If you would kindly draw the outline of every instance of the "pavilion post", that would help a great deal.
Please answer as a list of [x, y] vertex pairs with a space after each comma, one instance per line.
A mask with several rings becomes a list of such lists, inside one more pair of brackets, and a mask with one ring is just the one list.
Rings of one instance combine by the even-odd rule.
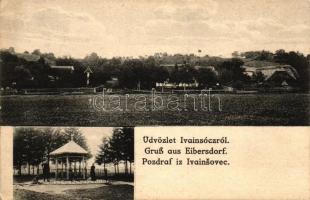
[[64, 175], [63, 170], [64, 172], [63, 167], [63, 158], [61, 158], [61, 168], [62, 166], [61, 173], [61, 179], [63, 179], [63, 173]]
[[78, 176], [80, 178], [81, 178], [81, 174], [82, 176], [81, 171], [81, 160], [80, 158], [78, 162], [79, 162]]
[[85, 158], [84, 159], [85, 167], [86, 175], [86, 179], [87, 177], [87, 163]]
[[69, 159], [67, 155], [66, 157], [66, 172], [67, 180], [69, 180]]
[[76, 169], [76, 159], [74, 162], [74, 171], [75, 175], [77, 170]]
[[84, 156], [82, 156], [82, 162], [84, 166], [84, 168], [83, 172], [84, 170], [83, 175], [83, 179], [87, 178], [86, 177], [85, 173], [86, 175], [86, 168]]
[[56, 169], [55, 178], [57, 181], [58, 175], [58, 160], [57, 156], [55, 157], [56, 161]]

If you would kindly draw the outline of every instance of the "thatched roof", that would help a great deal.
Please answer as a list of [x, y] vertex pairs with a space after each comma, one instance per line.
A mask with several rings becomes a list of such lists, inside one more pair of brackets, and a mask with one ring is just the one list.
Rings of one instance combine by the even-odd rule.
[[77, 144], [72, 140], [71, 141], [59, 148], [50, 153], [51, 156], [59, 155], [64, 154], [78, 154], [85, 155], [89, 153], [87, 151]]

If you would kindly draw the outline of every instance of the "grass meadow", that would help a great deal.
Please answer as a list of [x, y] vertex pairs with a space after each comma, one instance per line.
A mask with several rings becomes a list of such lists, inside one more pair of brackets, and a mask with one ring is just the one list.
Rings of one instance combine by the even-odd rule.
[[48, 193], [38, 192], [22, 189], [14, 189], [14, 200], [39, 200], [37, 199], [44, 200], [89, 200], [93, 199], [108, 200], [120, 200], [129, 199], [127, 200], [133, 199], [133, 186], [127, 185], [111, 185], [109, 186], [105, 186], [96, 188], [86, 189], [74, 189], [66, 190], [65, 193], [59, 194], [54, 194]]
[[[46, 125], [68, 126], [72, 125], [77, 126], [128, 126], [151, 125], [294, 125], [309, 125], [309, 107], [310, 95], [299, 93], [288, 93], [286, 94], [218, 94], [209, 99], [205, 98], [203, 104], [197, 95], [195, 98], [188, 97], [184, 102], [184, 95], [180, 94], [176, 95], [172, 98], [167, 94], [161, 96], [163, 106], [152, 110], [154, 102], [150, 94], [143, 95], [135, 94], [127, 96], [123, 94], [111, 96], [107, 94], [105, 97], [93, 95], [23, 95], [1, 96], [0, 99], [1, 110], [0, 115], [0, 121], [1, 125]], [[203, 110], [202, 105], [206, 108], [210, 107], [212, 110]], [[157, 101], [157, 106], [160, 105], [161, 101]], [[117, 107], [124, 110], [115, 110]], [[219, 100], [220, 98], [220, 110], [219, 107]]]

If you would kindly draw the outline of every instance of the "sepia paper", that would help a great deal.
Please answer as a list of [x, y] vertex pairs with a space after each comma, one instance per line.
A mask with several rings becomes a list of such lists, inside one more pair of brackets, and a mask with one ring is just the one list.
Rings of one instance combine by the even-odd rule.
[[49, 1], [27, 0], [0, 0], [0, 200], [57, 199], [135, 199], [139, 200], [210, 199], [254, 199], [289, 200], [310, 199], [310, 120], [309, 116], [310, 80], [310, 0], [141, 0], [55, 0]]
[[[147, 128], [136, 128], [135, 141], [136, 139], [136, 153], [135, 164], [136, 168], [135, 185], [135, 198], [138, 199], [309, 199], [310, 195], [310, 184], [309, 180], [310, 176], [309, 147], [309, 128], [257, 127], [151, 127]], [[185, 148], [194, 148], [197, 150], [209, 149], [212, 147], [219, 149], [226, 148], [227, 154], [193, 154], [186, 154]], [[180, 137], [187, 139], [195, 138], [198, 139], [221, 139], [226, 136], [230, 143], [181, 143]], [[145, 143], [143, 137], [146, 136], [155, 138], [176, 138], [176, 143]], [[208, 157], [211, 160], [227, 160], [229, 164], [225, 165], [188, 163], [188, 159], [193, 161], [201, 159], [205, 161]], [[173, 159], [171, 164], [165, 165], [143, 163], [143, 158], [150, 160], [158, 160], [158, 158], [165, 160]], [[157, 150], [163, 147], [163, 154], [151, 154], [148, 150], [149, 146], [152, 149]], [[181, 150], [181, 154], [169, 154], [168, 150]], [[183, 165], [176, 165], [176, 159], [183, 160]]]

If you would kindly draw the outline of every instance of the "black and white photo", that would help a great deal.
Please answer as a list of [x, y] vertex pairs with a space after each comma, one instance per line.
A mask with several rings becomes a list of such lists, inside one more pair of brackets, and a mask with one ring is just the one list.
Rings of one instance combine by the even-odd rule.
[[1, 79], [0, 83], [1, 125], [27, 126], [31, 125], [50, 126], [113, 126], [192, 125], [233, 125], [304, 126], [309, 125], [309, 81], [310, 43], [309, 0], [299, 0], [295, 2], [284, 0], [266, 1], [258, 3], [254, 0], [218, 0], [146, 1], [76, 0], [35, 1], [1, 0], [0, 17], [1, 28], [0, 57]]
[[13, 182], [14, 196], [15, 200], [72, 199], [133, 199], [134, 163], [134, 129], [130, 127], [109, 128], [105, 127], [92, 128], [80, 127], [15, 127], [13, 139], [13, 174], [14, 178]]

